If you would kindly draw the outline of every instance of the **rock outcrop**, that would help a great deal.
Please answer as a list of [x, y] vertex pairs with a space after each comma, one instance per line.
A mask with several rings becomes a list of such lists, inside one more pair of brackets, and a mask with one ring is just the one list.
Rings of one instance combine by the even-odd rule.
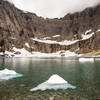
[[[25, 13], [25, 12], [18, 9], [12, 4], [7, 1], [0, 0], [0, 52], [5, 52], [5, 50], [9, 51], [13, 51], [12, 49], [13, 47], [20, 48], [25, 48], [29, 51], [31, 52], [34, 51], [44, 52], [48, 53], [55, 52], [61, 50], [69, 50], [74, 51], [79, 48], [80, 49], [76, 52], [79, 53], [86, 53], [90, 52], [94, 50], [100, 50], [100, 31], [96, 31], [100, 29], [100, 5], [98, 5], [92, 8], [88, 8], [81, 12], [74, 13], [72, 14], [68, 14], [64, 17], [60, 19], [45, 19], [41, 17], [39, 17], [33, 13], [28, 13], [30, 12]], [[75, 39], [79, 40], [79, 41], [71, 45], [65, 45], [53, 44], [43, 43], [32, 40], [32, 38], [38, 37], [37, 38], [51, 37], [55, 35], [60, 35], [60, 37], [51, 38], [51, 40], [61, 41], [66, 40], [73, 40], [71, 39], [77, 40]], [[86, 31], [91, 29], [91, 32], [87, 34], [89, 34], [93, 32], [95, 33], [91, 38], [84, 40], [82, 40], [82, 34], [85, 34]], [[27, 43], [31, 46], [29, 48], [25, 46], [25, 43]]]

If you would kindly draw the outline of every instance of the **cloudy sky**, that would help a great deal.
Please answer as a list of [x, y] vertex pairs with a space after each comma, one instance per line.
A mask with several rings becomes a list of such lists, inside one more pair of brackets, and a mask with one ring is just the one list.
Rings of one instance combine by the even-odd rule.
[[99, 3], [100, 3], [100, 0], [12, 0], [16, 7], [17, 7], [23, 10], [35, 13], [39, 16], [41, 16], [47, 18], [47, 17], [50, 18], [54, 18], [58, 17], [58, 18], [62, 17], [68, 13], [72, 12], [71, 13], [78, 11], [80, 11], [86, 8], [86, 7], [90, 7], [95, 5]]

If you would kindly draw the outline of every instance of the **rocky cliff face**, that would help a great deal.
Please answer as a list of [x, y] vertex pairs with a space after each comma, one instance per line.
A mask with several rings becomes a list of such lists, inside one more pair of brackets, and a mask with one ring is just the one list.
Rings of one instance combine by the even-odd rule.
[[[79, 12], [71, 14], [67, 14], [64, 18], [58, 19], [44, 19], [33, 14], [28, 12], [26, 13], [18, 9], [12, 4], [6, 1], [0, 0], [0, 52], [4, 52], [5, 50], [9, 51], [13, 51], [12, 49], [13, 47], [20, 48], [25, 48], [29, 51], [36, 51], [49, 53], [54, 52], [61, 50], [69, 50], [74, 51], [78, 49], [77, 53], [86, 53], [90, 52], [94, 50], [100, 50], [100, 30], [99, 32], [100, 26], [100, 5], [97, 6], [92, 8], [88, 8], [81, 12]], [[45, 37], [49, 37], [50, 40], [60, 41], [67, 40], [78, 40], [78, 41], [72, 44], [66, 45], [55, 44], [50, 44], [32, 40], [32, 38], [44, 39], [43, 38]], [[93, 33], [94, 32], [93, 36], [87, 39], [82, 39], [82, 34], [89, 34]], [[29, 47], [26, 46], [25, 43], [29, 43]], [[86, 33], [87, 30], [90, 30], [91, 28], [91, 31], [89, 31]], [[59, 37], [54, 36], [56, 35], [59, 35]]]

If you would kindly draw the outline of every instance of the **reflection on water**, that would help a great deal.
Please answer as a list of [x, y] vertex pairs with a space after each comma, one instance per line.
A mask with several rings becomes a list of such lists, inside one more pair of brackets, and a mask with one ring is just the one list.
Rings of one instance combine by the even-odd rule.
[[[16, 72], [24, 74], [24, 76], [20, 78], [10, 80], [5, 83], [8, 87], [14, 87], [15, 91], [16, 89], [23, 94], [22, 90], [23, 92], [24, 90], [27, 94], [30, 93], [30, 89], [35, 87], [39, 84], [43, 82], [49, 78], [52, 74], [57, 74], [64, 78], [66, 80], [71, 84], [77, 87], [77, 89], [73, 91], [69, 90], [66, 91], [70, 91], [74, 93], [76, 94], [74, 95], [78, 95], [88, 97], [99, 98], [100, 88], [100, 63], [99, 59], [97, 62], [95, 59], [94, 63], [89, 62], [83, 63], [78, 62], [80, 61], [74, 60], [69, 60], [69, 61], [65, 59], [41, 59], [23, 58], [15, 58], [11, 59], [6, 58], [8, 59], [0, 59], [0, 69], [2, 69], [6, 68], [10, 70], [15, 70]], [[4, 89], [3, 85], [2, 84], [2, 89]]]

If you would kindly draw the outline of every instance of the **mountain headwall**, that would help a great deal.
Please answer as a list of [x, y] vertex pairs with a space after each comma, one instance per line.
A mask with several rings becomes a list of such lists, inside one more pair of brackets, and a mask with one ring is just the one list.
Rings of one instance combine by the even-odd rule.
[[[100, 50], [100, 31], [98, 31], [100, 28], [100, 5], [98, 5], [92, 8], [88, 8], [81, 12], [74, 13], [72, 14], [68, 14], [64, 17], [60, 19], [45, 19], [36, 15], [32, 13], [27, 12], [27, 13], [18, 9], [12, 4], [6, 1], [0, 0], [0, 52], [4, 52], [5, 50], [9, 51], [13, 51], [13, 47], [20, 48], [25, 48], [29, 51], [31, 52], [34, 51], [44, 52], [48, 53], [55, 52], [61, 50], [69, 50], [74, 51], [79, 48], [80, 49], [76, 52], [79, 53], [86, 53], [90, 52], [94, 50]], [[54, 43], [48, 44], [50, 43], [41, 42], [32, 40], [32, 38], [35, 38], [42, 39], [46, 37], [50, 37], [49, 41], [50, 40], [55, 41], [53, 40], [60, 42], [60, 41], [69, 40], [78, 40], [78, 41], [72, 44], [66, 45], [62, 45]], [[82, 34], [89, 34], [93, 33], [94, 32], [93, 36], [90, 37], [90, 38], [83, 40], [82, 38]], [[26, 46], [25, 43], [29, 43], [29, 47]], [[92, 30], [90, 31], [86, 33], [87, 30]], [[54, 36], [56, 35], [59, 35], [59, 37]]]

